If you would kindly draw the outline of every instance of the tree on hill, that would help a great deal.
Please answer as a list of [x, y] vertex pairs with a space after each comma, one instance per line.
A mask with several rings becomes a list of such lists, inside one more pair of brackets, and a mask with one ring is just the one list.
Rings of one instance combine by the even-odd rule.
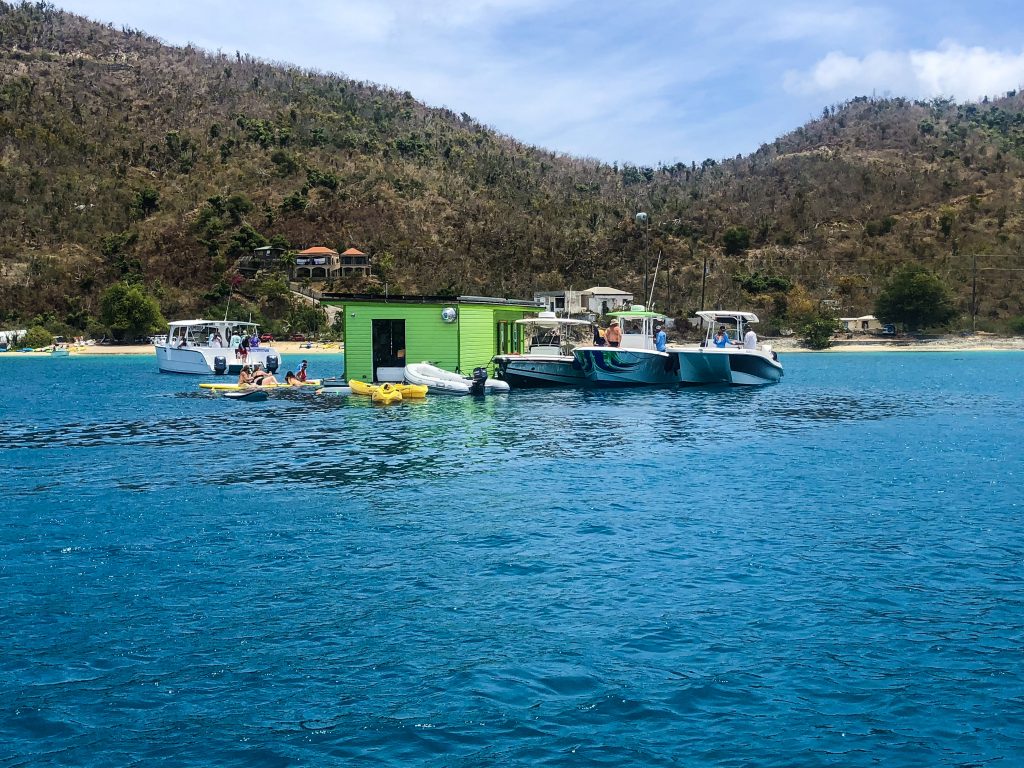
[[22, 342], [25, 345], [36, 349], [49, 346], [53, 343], [53, 337], [51, 333], [41, 326], [34, 326], [29, 328]]
[[131, 338], [155, 331], [165, 324], [156, 299], [146, 294], [140, 286], [118, 283], [111, 286], [103, 293], [100, 303], [102, 319], [118, 339]]
[[954, 318], [957, 313], [948, 288], [936, 275], [919, 265], [910, 264], [903, 267], [892, 276], [876, 300], [875, 313], [884, 321], [899, 323], [909, 330], [917, 330], [927, 327], [944, 325]]

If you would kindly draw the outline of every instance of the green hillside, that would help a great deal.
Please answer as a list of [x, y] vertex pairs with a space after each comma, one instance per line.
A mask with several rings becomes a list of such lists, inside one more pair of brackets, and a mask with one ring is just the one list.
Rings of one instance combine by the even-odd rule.
[[29, 322], [35, 316], [77, 328], [96, 325], [101, 292], [120, 280], [138, 283], [158, 299], [165, 317], [191, 316], [223, 307], [230, 289], [258, 315], [277, 318], [288, 311], [279, 281], [238, 282], [234, 262], [256, 245], [357, 247], [373, 256], [376, 274], [392, 291], [529, 296], [533, 290], [606, 284], [641, 292], [646, 248], [633, 214], [648, 211], [650, 264], [664, 254], [655, 294], [658, 307], [679, 315], [697, 308], [706, 259], [708, 304], [751, 306], [780, 326], [794, 305], [826, 299], [842, 313], [865, 314], [894, 266], [913, 260], [936, 272], [956, 294], [962, 327], [970, 313], [972, 277], [977, 276], [979, 327], [997, 327], [1022, 314], [1022, 182], [1024, 167], [1024, 100], [1018, 93], [980, 104], [854, 99], [747, 157], [652, 168], [616, 167], [530, 147], [486, 128], [465, 114], [424, 107], [411, 94], [247, 57], [171, 47], [136, 30], [116, 30], [40, 4], [0, 4], [0, 323]]

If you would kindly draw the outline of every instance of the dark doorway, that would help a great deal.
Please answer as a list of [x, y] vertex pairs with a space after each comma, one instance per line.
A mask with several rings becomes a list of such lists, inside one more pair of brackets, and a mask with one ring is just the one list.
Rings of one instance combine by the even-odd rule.
[[372, 323], [372, 342], [374, 381], [379, 380], [378, 368], [404, 368], [406, 361], [405, 320], [375, 319]]

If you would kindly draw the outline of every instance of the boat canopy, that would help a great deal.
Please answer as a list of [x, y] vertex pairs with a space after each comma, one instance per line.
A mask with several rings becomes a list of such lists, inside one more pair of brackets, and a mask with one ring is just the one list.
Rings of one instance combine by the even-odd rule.
[[547, 327], [556, 327], [564, 325], [579, 325], [592, 326], [591, 322], [587, 320], [568, 318], [559, 318], [553, 312], [545, 311], [534, 317], [525, 318], [515, 321], [517, 325], [525, 325], [529, 324]]
[[182, 328], [206, 326], [212, 326], [221, 327], [226, 326], [237, 327], [246, 326], [256, 328], [258, 324], [250, 322], [231, 320], [209, 320], [198, 319], [194, 320], [173, 321], [169, 323], [169, 328]]
[[608, 317], [613, 317], [625, 319], [630, 319], [634, 318], [641, 319], [650, 319], [665, 320], [666, 316], [659, 312], [640, 310], [622, 310], [608, 313]]
[[758, 317], [753, 313], [749, 312], [725, 310], [717, 311], [701, 311], [697, 312], [697, 316], [709, 323], [720, 322], [726, 320], [736, 321], [741, 320], [745, 323], [754, 323], [759, 322]]

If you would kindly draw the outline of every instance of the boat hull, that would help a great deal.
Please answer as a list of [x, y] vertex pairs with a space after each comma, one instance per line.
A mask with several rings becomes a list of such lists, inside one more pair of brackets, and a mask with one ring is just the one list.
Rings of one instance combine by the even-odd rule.
[[607, 387], [671, 386], [679, 382], [675, 356], [667, 353], [650, 350], [604, 347], [587, 347], [575, 349], [574, 356], [588, 380], [594, 386]]
[[[438, 368], [427, 363], [407, 364], [404, 373], [405, 381], [410, 384], [426, 386], [430, 394], [443, 394], [468, 395], [472, 393], [471, 388], [472, 381], [458, 374]], [[505, 381], [489, 378], [485, 381], [484, 390], [485, 394], [500, 394], [507, 393], [510, 389], [510, 385]]]
[[245, 365], [249, 367], [259, 364], [269, 370], [268, 357], [276, 357], [277, 363], [274, 367], [275, 371], [280, 368], [282, 359], [273, 347], [262, 347], [249, 350], [246, 360], [235, 359], [234, 349], [210, 347], [194, 347], [174, 348], [166, 346], [155, 346], [159, 372], [198, 375], [209, 375], [216, 374], [216, 357], [223, 357], [227, 366], [224, 374], [237, 375]]
[[589, 382], [580, 364], [571, 356], [545, 357], [526, 355], [500, 355], [493, 358], [497, 368], [497, 377], [515, 388], [533, 388], [587, 386]]
[[770, 352], [766, 353], [759, 350], [695, 348], [675, 352], [678, 362], [678, 376], [681, 383], [689, 385], [714, 384], [754, 386], [778, 382], [783, 376], [783, 368], [773, 357]]

